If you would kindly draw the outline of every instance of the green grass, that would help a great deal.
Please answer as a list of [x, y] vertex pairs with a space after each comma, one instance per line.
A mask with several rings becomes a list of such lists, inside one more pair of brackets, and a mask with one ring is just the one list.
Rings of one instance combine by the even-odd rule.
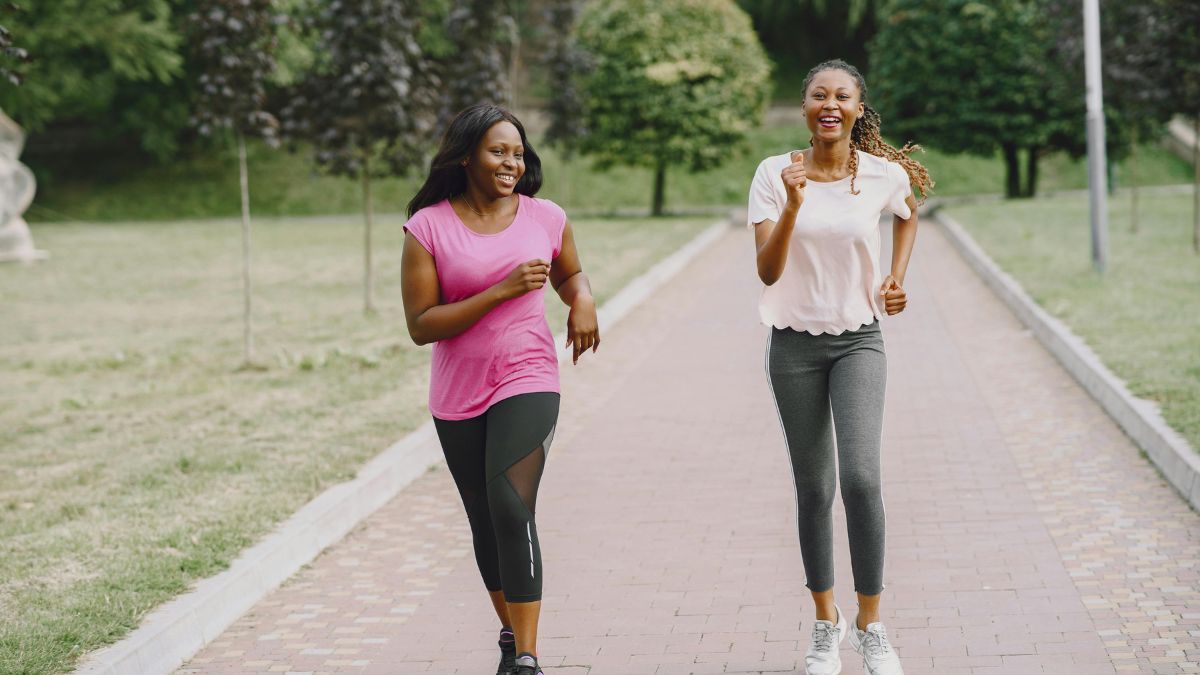
[[[86, 179], [54, 179], [43, 185], [28, 218], [32, 221], [84, 220], [89, 221], [164, 220], [184, 218], [235, 217], [240, 211], [236, 164], [231, 153], [210, 152], [161, 166], [129, 166], [126, 160], [114, 160], [113, 167], [93, 166]], [[352, 180], [316, 175], [307, 156], [252, 144], [250, 158], [252, 210], [255, 214], [280, 216], [354, 213], [361, 210], [359, 184]], [[743, 204], [756, 166], [762, 158], [807, 145], [808, 131], [796, 128], [764, 128], [753, 131], [743, 146], [729, 149], [729, 160], [717, 170], [696, 174], [682, 170], [668, 171], [666, 203], [672, 209]], [[553, 199], [572, 211], [608, 212], [631, 208], [650, 209], [653, 180], [650, 170], [618, 167], [604, 173], [593, 170], [585, 158], [566, 162], [552, 149], [541, 145], [546, 179], [541, 196]], [[1002, 192], [1004, 182], [1003, 163], [999, 160], [930, 151], [919, 155], [937, 182], [937, 195], [958, 195]], [[1138, 170], [1139, 184], [1150, 185], [1191, 182], [1189, 166], [1156, 145], [1143, 147]], [[1086, 165], [1057, 154], [1042, 160], [1040, 190], [1081, 188], [1086, 186]], [[418, 185], [417, 178], [377, 180], [374, 189], [378, 211], [401, 213]]]
[[[68, 671], [78, 656], [119, 638], [157, 605], [225, 567], [237, 554], [327, 486], [351, 478], [359, 466], [424, 420], [429, 349], [415, 347], [406, 336], [399, 290], [400, 221], [385, 217], [377, 250], [379, 316], [365, 318], [361, 313], [360, 220], [336, 218], [260, 220], [255, 223], [256, 334], [263, 372], [234, 372], [241, 359], [240, 327], [239, 224], [233, 221], [42, 225], [36, 241], [54, 256], [42, 265], [0, 267], [0, 296], [5, 298], [4, 322], [0, 322], [0, 467], [0, 673], [47, 673]], [[600, 302], [711, 222], [712, 218], [654, 220], [610, 218], [575, 222], [581, 254]], [[551, 313], [552, 328], [561, 331], [566, 312], [558, 306]]]
[[1192, 198], [1190, 194], [1142, 196], [1140, 212], [1140, 232], [1132, 233], [1129, 195], [1126, 191], [1110, 202], [1110, 259], [1108, 272], [1102, 276], [1091, 267], [1088, 203], [1085, 195], [1015, 202], [956, 206], [948, 210], [1004, 269], [1013, 275], [1037, 302], [1082, 337], [1135, 395], [1159, 403], [1166, 421], [1200, 450], [1200, 293], [1200, 256], [1192, 253]]

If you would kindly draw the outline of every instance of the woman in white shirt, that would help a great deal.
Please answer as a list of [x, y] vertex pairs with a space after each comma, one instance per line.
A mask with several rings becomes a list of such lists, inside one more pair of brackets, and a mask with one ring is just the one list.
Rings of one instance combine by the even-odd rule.
[[[806, 659], [807, 672], [813, 675], [841, 673], [838, 644], [849, 634], [870, 675], [899, 675], [903, 670], [878, 615], [883, 586], [884, 516], [879, 459], [887, 362], [878, 319], [904, 310], [907, 300], [903, 284], [917, 229], [917, 207], [910, 182], [925, 196], [934, 185], [924, 167], [908, 156], [918, 146], [893, 147], [881, 140], [878, 114], [866, 105], [866, 83], [857, 68], [837, 59], [813, 67], [804, 83], [804, 115], [812, 135], [810, 148], [762, 160], [750, 188], [748, 223], [755, 231], [758, 275], [765, 284], [759, 304], [761, 319], [771, 327], [767, 351], [767, 373], [792, 462], [801, 549], [807, 584], [815, 603], [816, 621]], [[840, 477], [859, 611], [852, 631], [833, 600], [832, 509], [835, 483]], [[880, 216], [885, 211], [894, 215], [891, 273], [881, 278], [879, 270]]]

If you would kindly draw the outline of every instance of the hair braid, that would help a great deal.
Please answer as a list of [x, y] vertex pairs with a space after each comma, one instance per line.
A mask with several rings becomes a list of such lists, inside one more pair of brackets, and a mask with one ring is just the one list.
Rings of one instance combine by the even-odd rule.
[[918, 161], [910, 157], [911, 153], [923, 149], [918, 145], [910, 142], [898, 149], [883, 140], [881, 133], [881, 118], [878, 112], [866, 104], [867, 92], [865, 80], [857, 68], [839, 59], [821, 62], [809, 72], [803, 84], [805, 95], [814, 76], [825, 70], [842, 70], [855, 78], [864, 107], [864, 114], [856, 120], [851, 132], [851, 148], [850, 165], [852, 194], [859, 194], [855, 186], [858, 166], [857, 154], [859, 150], [899, 164], [906, 172], [920, 194], [922, 203], [936, 185], [927, 169]]

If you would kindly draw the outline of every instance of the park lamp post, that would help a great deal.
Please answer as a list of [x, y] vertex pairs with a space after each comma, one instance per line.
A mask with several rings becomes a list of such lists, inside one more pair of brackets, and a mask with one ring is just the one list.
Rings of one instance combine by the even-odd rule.
[[1098, 272], [1104, 273], [1107, 265], [1108, 246], [1107, 191], [1106, 156], [1101, 71], [1101, 54], [1098, 0], [1083, 0], [1085, 45], [1086, 115], [1091, 236], [1093, 265]]

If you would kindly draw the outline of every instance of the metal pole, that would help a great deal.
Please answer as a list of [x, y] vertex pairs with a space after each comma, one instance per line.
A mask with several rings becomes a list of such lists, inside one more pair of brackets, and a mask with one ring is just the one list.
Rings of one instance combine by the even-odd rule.
[[1101, 71], [1101, 56], [1098, 0], [1083, 0], [1085, 43], [1086, 115], [1090, 206], [1090, 218], [1092, 241], [1092, 262], [1097, 271], [1104, 274], [1107, 266], [1108, 246], [1107, 190], [1106, 156]]

